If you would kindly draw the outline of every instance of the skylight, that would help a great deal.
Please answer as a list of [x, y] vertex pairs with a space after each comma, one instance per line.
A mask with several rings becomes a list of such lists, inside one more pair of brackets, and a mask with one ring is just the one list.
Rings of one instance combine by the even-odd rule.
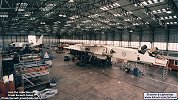
[[26, 17], [30, 16], [33, 12], [27, 12], [23, 15]]
[[94, 15], [90, 15], [87, 17], [92, 18], [96, 18], [102, 15], [98, 14], [92, 14]]
[[88, 23], [92, 21], [90, 20], [87, 20], [83, 21], [80, 22], [84, 23]]
[[65, 24], [67, 25], [63, 25], [66, 26], [71, 26], [71, 24]]
[[168, 14], [172, 13], [171, 9], [170, 11], [168, 7], [167, 9], [163, 9], [153, 10], [152, 12], [153, 14], [162, 13], [170, 13]]
[[73, 16], [68, 18], [72, 19], [76, 19], [80, 17], [76, 15]]
[[177, 22], [166, 22], [166, 24], [177, 24]]
[[45, 22], [40, 22], [40, 24], [45, 24]]
[[98, 20], [105, 23], [109, 23], [110, 22], [107, 18], [106, 20]]
[[2, 18], [8, 17], [8, 12], [0, 12], [0, 17], [4, 17]]
[[50, 12], [44, 15], [47, 17], [51, 16], [50, 15], [54, 14], [54, 12]]
[[47, 6], [41, 9], [43, 11], [49, 11], [50, 10], [58, 4], [47, 4], [49, 5], [45, 5]]
[[[149, 0], [145, 1], [140, 2], [145, 6], [154, 4], [162, 2], [164, 2], [164, 0]], [[142, 5], [141, 4], [141, 6], [142, 6]]]
[[25, 7], [26, 8], [28, 4], [26, 3], [18, 3], [17, 2], [15, 11], [25, 11]]
[[163, 17], [160, 17], [160, 20], [164, 20], [171, 19], [176, 19], [178, 17], [176, 16], [167, 16]]
[[149, 22], [144, 22], [146, 23], [140, 22], [142, 23], [133, 23], [132, 25], [136, 26], [145, 24], [149, 24]]
[[105, 11], [108, 10], [119, 7], [121, 5], [116, 2], [115, 3], [107, 5], [107, 6], [100, 7], [100, 9]]
[[117, 17], [122, 15], [120, 14], [112, 14]]
[[28, 20], [35, 20], [36, 18], [37, 17], [33, 17]]
[[142, 18], [138, 17], [134, 17], [136, 18], [124, 19], [124, 21], [131, 21], [140, 20]]
[[73, 3], [74, 1], [75, 0], [70, 0], [67, 2]]
[[53, 23], [55, 24], [62, 23], [60, 21], [56, 21], [56, 22]]
[[66, 15], [60, 14], [59, 13], [59, 17], [68, 17]]
[[65, 23], [73, 23], [73, 21], [68, 21]]
[[120, 13], [112, 14], [117, 17], [120, 16], [126, 16], [130, 14], [134, 14], [132, 12], [128, 11], [124, 13]]

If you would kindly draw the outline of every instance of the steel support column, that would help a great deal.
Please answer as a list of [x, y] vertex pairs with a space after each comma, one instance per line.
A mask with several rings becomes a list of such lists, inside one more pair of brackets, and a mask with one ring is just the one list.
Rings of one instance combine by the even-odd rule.
[[131, 47], [131, 34], [134, 32], [127, 31], [129, 32], [129, 36], [128, 47]]
[[122, 44], [122, 38], [123, 30], [121, 30], [120, 33], [120, 38], [119, 45], [121, 48]]
[[139, 40], [139, 47], [141, 47], [142, 37], [143, 36], [142, 33], [143, 35], [142, 31], [143, 33], [142, 29], [140, 29]]
[[170, 31], [170, 27], [167, 27], [165, 31], [166, 31], [167, 37], [166, 46], [166, 50], [168, 50], [169, 43]]
[[154, 47], [154, 43], [155, 37], [154, 35], [155, 35], [154, 31], [155, 33], [155, 29], [154, 27], [151, 31], [152, 36], [151, 43], [151, 47]]

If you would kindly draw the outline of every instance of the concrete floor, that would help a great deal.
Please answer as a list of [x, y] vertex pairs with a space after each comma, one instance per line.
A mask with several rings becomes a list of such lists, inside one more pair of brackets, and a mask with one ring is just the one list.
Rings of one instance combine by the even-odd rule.
[[176, 78], [176, 72], [171, 72], [169, 75], [167, 80], [163, 81], [158, 80], [150, 77], [145, 76], [143, 77], [136, 77], [126, 73], [120, 70], [116, 67], [108, 68], [104, 70], [100, 68], [94, 67], [90, 65], [87, 65], [91, 67], [80, 67], [76, 65], [72, 62], [64, 62], [63, 59], [64, 54], [55, 54], [54, 53], [55, 57], [53, 61], [53, 66], [50, 72], [52, 76], [56, 76], [60, 78], [56, 87], [53, 87], [58, 89], [58, 91], [59, 91], [57, 95], [49, 99], [50, 100], [143, 100], [143, 93], [146, 92], [178, 92], [178, 78]]

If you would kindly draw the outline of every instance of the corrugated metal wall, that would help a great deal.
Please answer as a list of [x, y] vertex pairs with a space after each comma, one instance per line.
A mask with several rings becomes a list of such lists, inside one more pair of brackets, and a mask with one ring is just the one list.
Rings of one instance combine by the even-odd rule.
[[129, 41], [129, 32], [128, 31], [124, 31], [122, 35], [122, 41]]
[[165, 29], [155, 29], [155, 30], [154, 34], [155, 32], [154, 37], [154, 42], [167, 42], [168, 34], [167, 34]]
[[117, 41], [121, 41], [122, 39], [122, 32], [120, 31], [116, 31], [114, 34], [114, 40]]
[[169, 38], [169, 42], [172, 43], [178, 43], [178, 28], [174, 29], [170, 29], [170, 32], [169, 35], [170, 33]]
[[142, 36], [141, 41], [145, 42], [149, 42], [152, 41], [153, 37], [152, 38], [153, 34], [153, 31], [151, 30], [141, 30], [142, 33], [141, 34]]
[[131, 41], [139, 41], [141, 32], [137, 31], [136, 31], [132, 33], [131, 34]]

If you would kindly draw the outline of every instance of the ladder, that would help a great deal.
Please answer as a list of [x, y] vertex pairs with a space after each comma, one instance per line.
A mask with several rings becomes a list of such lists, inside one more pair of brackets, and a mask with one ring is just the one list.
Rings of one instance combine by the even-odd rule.
[[163, 71], [163, 80], [167, 79], [168, 71], [168, 66], [164, 66]]

